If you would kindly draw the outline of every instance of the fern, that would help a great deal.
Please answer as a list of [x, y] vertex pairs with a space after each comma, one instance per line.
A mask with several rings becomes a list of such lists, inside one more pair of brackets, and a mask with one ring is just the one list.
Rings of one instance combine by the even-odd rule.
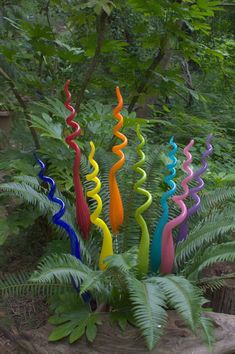
[[203, 316], [202, 311], [202, 305], [207, 301], [203, 298], [202, 293], [199, 288], [191, 284], [188, 280], [181, 276], [177, 276], [169, 275], [171, 276], [149, 278], [147, 281], [153, 283], [158, 284], [160, 291], [164, 294], [166, 301], [167, 306], [176, 310], [176, 311], [195, 334], [199, 334], [208, 344], [209, 348], [211, 349], [214, 341], [213, 326], [211, 320]]
[[82, 283], [80, 289], [80, 295], [84, 294], [89, 291], [91, 293], [98, 299], [99, 298], [106, 299], [110, 297], [111, 289], [109, 285], [105, 280], [109, 279], [104, 279], [104, 273], [99, 271], [96, 272], [93, 272], [88, 275]]
[[9, 182], [10, 183], [6, 183], [0, 184], [0, 190], [4, 193], [5, 193], [19, 197], [26, 202], [34, 206], [37, 206], [43, 214], [46, 214], [51, 208], [51, 203], [45, 195], [37, 191], [29, 185], [25, 183]]
[[[88, 291], [90, 292], [100, 299], [109, 299], [111, 295], [111, 283], [113, 279], [113, 285], [116, 286], [116, 281], [120, 281], [120, 268], [125, 273], [131, 268], [136, 266], [137, 259], [136, 250], [132, 250], [125, 254], [107, 258], [107, 263], [110, 265], [106, 271], [94, 271], [89, 268], [72, 256], [68, 254], [52, 255], [46, 257], [39, 263], [38, 268], [32, 275], [30, 281], [37, 283], [41, 283], [50, 284], [56, 281], [60, 284], [71, 284], [71, 277], [77, 285], [81, 284], [80, 293], [82, 294]], [[116, 271], [119, 275], [116, 279]]]
[[14, 231], [18, 229], [12, 228], [11, 229], [8, 220], [5, 218], [1, 218], [0, 221], [0, 246], [2, 246], [5, 242], [8, 237], [11, 233], [14, 234]]
[[50, 284], [42, 284], [33, 282], [30, 280], [31, 274], [27, 272], [20, 271], [14, 274], [9, 274], [4, 278], [0, 280], [0, 292], [1, 296], [22, 296], [28, 293], [35, 296], [42, 295], [47, 297], [52, 295], [56, 293], [63, 293], [61, 292], [72, 290], [72, 284], [60, 284], [55, 282]]
[[235, 221], [234, 217], [224, 215], [219, 219], [213, 219], [207, 222], [200, 222], [200, 224], [196, 226], [194, 230], [191, 231], [186, 241], [179, 244], [176, 249], [176, 261], [179, 266], [182, 266], [183, 263], [192, 257], [194, 253], [198, 250], [206, 247], [210, 245], [213, 241], [218, 240], [223, 240], [225, 235], [235, 229]]
[[40, 262], [38, 266], [38, 270], [33, 273], [31, 277], [31, 281], [38, 283], [45, 283], [50, 284], [56, 281], [61, 284], [71, 284], [71, 280], [72, 278], [77, 288], [81, 284], [81, 294], [89, 290], [89, 292], [94, 293], [97, 297], [108, 298], [110, 295], [110, 288], [109, 284], [110, 280], [110, 273], [108, 277], [108, 272], [94, 271], [89, 268], [75, 258], [69, 254], [65, 254], [59, 255], [54, 254], [45, 258]]
[[[51, 202], [48, 198], [43, 192], [43, 190], [36, 182], [35, 178], [27, 178], [27, 176], [23, 176], [22, 175], [22, 179], [26, 177], [25, 181], [20, 183], [12, 182], [0, 184], [0, 190], [2, 190], [4, 194], [17, 196], [23, 201], [38, 208], [42, 216], [43, 215], [47, 215], [50, 223], [51, 221], [51, 214], [55, 214], [58, 210], [58, 206]], [[84, 240], [79, 236], [81, 249], [84, 263], [93, 264], [99, 251], [97, 247], [97, 240], [91, 239], [86, 242], [86, 246], [85, 248]], [[65, 201], [67, 206], [67, 210], [63, 218], [67, 222], [72, 225], [75, 230], [77, 229], [75, 222], [75, 214], [74, 209], [66, 199], [66, 198], [58, 192], [58, 196]], [[62, 235], [66, 235], [64, 231], [60, 228], [56, 227], [52, 224], [55, 229]], [[1, 235], [1, 240], [5, 241], [4, 235]]]
[[[206, 224], [206, 223], [215, 221], [216, 220], [223, 220], [225, 216], [227, 218], [231, 218], [235, 219], [235, 213], [234, 215], [235, 210], [235, 206], [234, 203], [229, 203], [228, 200], [224, 206], [220, 205], [220, 207], [216, 207], [207, 211], [207, 213], [204, 213], [204, 216], [201, 212], [196, 218], [194, 218], [193, 222], [194, 228], [196, 225], [199, 229], [200, 228], [202, 223]], [[196, 223], [197, 225], [194, 224]]]
[[108, 267], [116, 269], [121, 272], [124, 273], [126, 273], [133, 269], [137, 267], [138, 249], [137, 247], [133, 247], [133, 248], [122, 254], [115, 254], [110, 257], [107, 257], [107, 261]]
[[73, 278], [77, 287], [80, 282], [84, 280], [89, 274], [93, 272], [91, 269], [86, 266], [81, 262], [71, 255], [67, 254], [57, 255], [56, 254], [44, 258], [38, 265], [38, 270], [33, 273], [31, 280], [40, 283], [53, 283], [56, 279], [59, 283], [66, 284], [71, 284], [71, 278]]
[[179, 314], [190, 328], [195, 332], [200, 320], [201, 313], [202, 311], [201, 306], [205, 301], [202, 296], [202, 292], [196, 287], [191, 284], [188, 280], [181, 276], [166, 276], [164, 277], [152, 278], [151, 277], [149, 281], [157, 283], [161, 291], [165, 296], [169, 307], [174, 308]]
[[223, 262], [228, 261], [235, 262], [235, 241], [229, 242], [221, 244], [210, 246], [212, 247], [206, 249], [198, 254], [193, 258], [192, 263], [187, 264], [184, 269], [184, 273], [189, 280], [198, 280], [199, 277], [202, 270], [218, 262]]
[[[13, 276], [2, 288], [5, 293], [11, 293], [20, 294], [19, 290], [15, 290], [19, 284], [21, 289], [34, 290], [38, 293], [44, 293], [50, 295], [54, 293], [56, 288], [62, 290], [68, 288], [71, 294], [71, 278], [73, 278], [76, 285], [80, 284], [80, 295], [88, 291], [92, 293], [94, 299], [103, 303], [111, 303], [114, 311], [125, 304], [128, 305], [127, 297], [128, 295], [133, 306], [132, 311], [137, 327], [141, 329], [142, 333], [146, 340], [149, 350], [152, 349], [160, 338], [167, 321], [167, 308], [174, 308], [195, 333], [199, 333], [203, 332], [208, 342], [212, 343], [212, 337], [210, 323], [202, 318], [202, 305], [205, 301], [201, 294], [200, 290], [183, 277], [175, 276], [155, 277], [139, 280], [135, 278], [134, 274], [130, 272], [135, 269], [136, 262], [132, 255], [136, 255], [136, 250], [132, 250], [122, 255], [116, 255], [108, 259], [109, 267], [104, 271], [93, 271], [69, 254], [55, 255], [48, 256], [40, 262], [38, 268], [31, 277], [24, 275], [17, 277]], [[67, 317], [65, 310], [61, 307], [62, 314], [59, 317], [55, 316], [51, 319], [52, 323], [59, 325], [50, 336], [49, 340], [56, 340], [68, 335], [66, 329], [62, 324], [68, 321], [70, 317]], [[131, 319], [131, 311], [127, 311], [121, 314], [122, 322]], [[69, 306], [71, 313], [74, 313], [75, 306], [67, 302], [68, 298], [66, 295], [66, 301], [63, 306]], [[125, 285], [127, 290], [127, 296], [125, 296]], [[70, 340], [77, 338], [72, 336]]]
[[202, 212], [210, 210], [213, 208], [217, 207], [215, 206], [220, 206], [225, 202], [234, 198], [235, 194], [235, 188], [229, 187], [227, 188], [218, 188], [208, 193], [208, 191], [206, 194], [204, 193], [201, 204], [201, 209], [200, 209]]
[[213, 349], [213, 345], [215, 341], [214, 330], [212, 319], [209, 318], [204, 316], [201, 316], [199, 321], [200, 325], [200, 327], [197, 332], [199, 335], [208, 345], [209, 352], [211, 353]]
[[157, 342], [160, 338], [163, 332], [163, 330], [167, 322], [167, 313], [165, 309], [166, 304], [165, 302], [165, 298], [158, 285], [159, 284], [148, 282], [142, 282], [134, 278], [127, 278], [127, 283], [130, 299], [133, 305], [133, 314], [136, 322], [136, 326], [140, 328], [142, 333], [146, 340], [149, 350], [152, 350]]
[[38, 191], [42, 190], [41, 189], [41, 187], [39, 183], [37, 178], [32, 176], [24, 175], [14, 176], [14, 181], [17, 181], [15, 182], [26, 184], [30, 186], [34, 189]]
[[235, 279], [235, 273], [229, 273], [231, 274], [226, 274], [219, 276], [209, 277], [201, 278], [196, 284], [200, 287], [205, 291], [208, 289], [211, 291], [217, 290], [224, 286], [226, 284], [226, 280], [233, 279]]

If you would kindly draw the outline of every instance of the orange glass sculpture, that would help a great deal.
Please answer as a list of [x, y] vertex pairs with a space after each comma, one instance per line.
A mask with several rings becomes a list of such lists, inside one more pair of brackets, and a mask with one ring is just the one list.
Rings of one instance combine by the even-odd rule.
[[121, 225], [123, 224], [124, 216], [123, 205], [118, 185], [116, 178], [116, 173], [123, 165], [125, 161], [125, 156], [122, 150], [127, 145], [128, 141], [125, 135], [119, 131], [123, 126], [123, 117], [120, 113], [123, 106], [123, 100], [120, 92], [119, 87], [116, 87], [116, 93], [118, 101], [118, 105], [114, 108], [113, 113], [114, 117], [118, 120], [118, 122], [113, 131], [114, 135], [123, 141], [121, 144], [113, 146], [112, 151], [114, 153], [120, 158], [112, 167], [110, 170], [109, 177], [110, 199], [109, 211], [109, 215], [111, 227], [114, 234], [117, 234]]

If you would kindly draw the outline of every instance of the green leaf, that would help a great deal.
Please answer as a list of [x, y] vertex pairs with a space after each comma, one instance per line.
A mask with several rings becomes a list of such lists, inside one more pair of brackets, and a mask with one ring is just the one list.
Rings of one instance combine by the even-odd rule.
[[46, 41], [42, 39], [37, 39], [39, 40], [33, 39], [31, 42], [32, 45], [35, 50], [40, 52], [46, 56], [55, 56], [57, 53], [57, 51], [53, 43]]
[[129, 310], [124, 308], [124, 309], [117, 310], [110, 312], [109, 316], [109, 320], [112, 326], [113, 325], [116, 323], [118, 324], [121, 329], [122, 330], [124, 331], [125, 330], [128, 323], [128, 319], [130, 316]]
[[22, 22], [21, 28], [32, 38], [35, 39], [39, 38], [39, 39], [43, 38], [50, 39], [54, 39], [54, 35], [51, 30], [51, 28], [47, 26], [44, 26], [38, 23], [32, 23], [28, 22], [24, 21], [26, 22]]
[[212, 49], [208, 48], [206, 48], [205, 51], [207, 54], [212, 55], [219, 58], [219, 59], [224, 60], [224, 55], [225, 57], [226, 53], [224, 53], [219, 50]]
[[57, 341], [65, 337], [66, 337], [72, 332], [74, 325], [73, 323], [67, 322], [69, 323], [65, 323], [55, 328], [51, 333], [48, 338], [49, 341]]
[[73, 329], [70, 335], [69, 339], [69, 343], [71, 344], [73, 343], [81, 337], [85, 333], [86, 323], [84, 323], [86, 322], [82, 323]]
[[73, 47], [68, 45], [60, 40], [56, 39], [55, 42], [56, 43], [58, 47], [57, 50], [57, 55], [62, 59], [64, 59], [74, 63], [79, 62], [82, 60], [82, 55], [84, 52], [84, 50], [82, 48], [78, 47]]
[[170, 109], [165, 105], [163, 105], [163, 109], [164, 111], [169, 113], [170, 111]]
[[109, 0], [107, 1], [108, 0], [103, 0], [103, 3], [102, 8], [106, 13], [109, 17], [111, 14], [112, 10], [115, 5], [113, 4], [115, 3]]
[[64, 315], [58, 316], [60, 315], [54, 315], [50, 317], [49, 316], [48, 321], [49, 323], [54, 325], [58, 325], [63, 323], [67, 321], [66, 320], [63, 316]]
[[40, 262], [38, 266], [38, 270], [33, 273], [32, 277], [32, 281], [49, 283], [54, 281], [55, 277], [60, 283], [71, 283], [71, 276], [77, 284], [78, 284], [86, 278], [88, 273], [93, 273], [93, 271], [73, 256], [69, 254], [57, 255], [56, 254], [51, 256], [46, 257]]
[[102, 47], [102, 52], [104, 53], [108, 53], [117, 51], [119, 52], [123, 51], [126, 46], [128, 46], [128, 43], [125, 42], [120, 40], [108, 40], [110, 41], [105, 41]]
[[62, 126], [60, 123], [54, 122], [53, 121], [51, 117], [46, 113], [42, 113], [42, 116], [40, 117], [34, 116], [36, 115], [31, 115], [32, 126], [35, 128], [39, 129], [41, 132], [41, 136], [43, 136], [51, 138], [60, 140], [61, 142], [63, 141], [62, 136]]
[[52, 204], [47, 197], [47, 196], [42, 193], [40, 193], [33, 188], [29, 185], [25, 183], [20, 183], [10, 182], [8, 183], [0, 184], [0, 190], [3, 192], [9, 194], [7, 195], [12, 195], [20, 197], [23, 200], [30, 204], [35, 205], [39, 208], [41, 212], [46, 213], [51, 209], [52, 205]]
[[86, 329], [86, 336], [89, 342], [93, 342], [97, 334], [97, 326], [93, 323], [91, 323], [88, 321]]
[[198, 223], [194, 229], [190, 233], [187, 239], [183, 242], [178, 245], [176, 251], [176, 257], [177, 263], [181, 264], [181, 262], [192, 258], [196, 251], [204, 249], [207, 245], [212, 243], [215, 240], [229, 232], [234, 230], [235, 224], [234, 216], [228, 215], [223, 215], [219, 218], [208, 220], [203, 220], [203, 222]]
[[118, 320], [118, 324], [120, 328], [124, 331], [126, 329], [127, 325], [127, 323], [128, 323], [126, 318], [122, 317], [124, 318], [119, 318]]

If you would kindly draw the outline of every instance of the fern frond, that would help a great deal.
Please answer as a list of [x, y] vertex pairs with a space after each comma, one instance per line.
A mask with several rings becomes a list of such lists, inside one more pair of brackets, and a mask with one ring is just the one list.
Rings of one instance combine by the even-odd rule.
[[38, 207], [43, 214], [45, 214], [49, 211], [51, 207], [51, 203], [45, 195], [37, 191], [28, 184], [26, 183], [8, 182], [10, 183], [6, 183], [0, 184], [0, 190], [4, 192], [3, 193], [16, 196], [28, 203]]
[[85, 279], [81, 285], [80, 290], [80, 294], [83, 294], [89, 291], [90, 292], [94, 294], [95, 292], [97, 298], [97, 296], [102, 296], [102, 298], [107, 298], [107, 296], [110, 296], [110, 286], [104, 286], [105, 281], [104, 276], [104, 272], [96, 271], [98, 272], [91, 272]]
[[227, 202], [225, 206], [221, 206], [217, 208], [216, 207], [211, 210], [209, 210], [209, 213], [205, 215], [202, 215], [202, 213], [195, 218], [196, 220], [194, 221], [192, 217], [192, 220], [194, 225], [194, 229], [198, 228], [199, 229], [200, 228], [202, 224], [207, 224], [205, 223], [221, 220], [223, 220], [225, 216], [227, 219], [230, 218], [235, 220], [235, 204]]
[[165, 302], [165, 298], [158, 284], [145, 281], [140, 281], [134, 278], [127, 278], [127, 283], [130, 299], [133, 305], [133, 313], [136, 323], [137, 327], [141, 329], [142, 333], [146, 340], [149, 350], [152, 350], [157, 342], [160, 338], [163, 332], [167, 319], [167, 313], [165, 309], [166, 304]]
[[113, 268], [121, 272], [126, 273], [137, 266], [138, 250], [138, 248], [137, 247], [133, 247], [133, 248], [124, 253], [120, 254], [114, 254], [111, 256], [106, 258], [107, 264], [108, 264], [108, 268], [112, 269]]
[[14, 181], [17, 181], [15, 182], [26, 184], [30, 186], [34, 189], [38, 191], [40, 191], [41, 187], [39, 183], [37, 178], [32, 176], [24, 175], [14, 176]]
[[85, 265], [69, 254], [56, 255], [56, 254], [45, 258], [39, 263], [38, 270], [33, 273], [30, 280], [33, 282], [50, 284], [56, 281], [60, 284], [71, 284], [71, 278], [76, 286], [80, 286], [81, 291], [79, 292], [82, 294], [88, 291], [100, 299], [109, 299], [111, 295], [111, 282], [112, 278], [110, 272], [102, 271], [94, 271], [89, 268]]
[[204, 193], [202, 197], [200, 209], [202, 212], [207, 211], [217, 206], [219, 206], [225, 202], [231, 199], [234, 199], [235, 193], [235, 188], [230, 187], [228, 188], [217, 188], [215, 189], [211, 192]]
[[0, 279], [0, 292], [1, 296], [21, 296], [26, 294], [30, 294], [34, 296], [42, 295], [45, 296], [50, 296], [53, 294], [63, 292], [67, 290], [72, 290], [72, 284], [60, 284], [55, 282], [50, 284], [38, 284], [30, 281], [31, 273], [21, 271], [13, 274], [7, 274], [4, 279]]
[[94, 271], [91, 270], [81, 262], [71, 255], [69, 254], [65, 254], [59, 255], [55, 254], [50, 256], [46, 257], [40, 262], [36, 271], [32, 275], [30, 280], [34, 282], [41, 283], [51, 283], [56, 280], [62, 284], [70, 284], [72, 277], [77, 287], [80, 282], [84, 280], [89, 274]]
[[71, 278], [75, 284], [75, 285], [80, 287], [80, 293], [81, 295], [89, 291], [94, 297], [100, 301], [105, 301], [108, 303], [112, 295], [112, 286], [117, 284], [112, 271], [93, 271], [74, 257], [69, 254], [59, 254], [61, 255], [54, 254], [46, 257], [39, 263], [38, 268], [31, 276], [30, 281], [37, 284], [43, 283], [46, 284], [54, 284], [55, 282], [66, 286], [71, 284]]
[[191, 284], [188, 280], [181, 276], [177, 276], [169, 275], [170, 276], [151, 278], [149, 280], [150, 282], [157, 283], [162, 293], [163, 293], [170, 308], [174, 308], [177, 312], [183, 319], [188, 326], [195, 332], [199, 322], [202, 310], [201, 309], [201, 305], [205, 302], [202, 296], [202, 292], [196, 287]]
[[225, 274], [220, 276], [208, 277], [207, 277], [200, 279], [199, 280], [197, 283], [198, 286], [202, 288], [203, 291], [205, 291], [208, 289], [213, 292], [214, 291], [219, 289], [225, 285], [226, 284], [226, 280], [233, 279], [235, 279], [235, 273], [228, 273], [230, 274]]
[[212, 352], [214, 341], [215, 343], [214, 328], [212, 319], [204, 316], [201, 316], [200, 319], [200, 327], [198, 331], [197, 332], [202, 339], [208, 344], [208, 349], [210, 354]]
[[187, 264], [184, 269], [184, 273], [189, 280], [198, 280], [199, 277], [202, 270], [210, 266], [215, 263], [220, 262], [224, 262], [228, 261], [233, 262], [235, 261], [235, 241], [231, 241], [233, 242], [228, 242], [220, 244], [215, 245], [207, 248], [195, 256], [190, 263]]
[[192, 230], [188, 237], [186, 241], [179, 243], [176, 249], [176, 261], [178, 265], [182, 265], [182, 263], [189, 259], [194, 255], [196, 251], [206, 247], [206, 246], [211, 244], [214, 240], [222, 240], [225, 235], [235, 229], [235, 221], [234, 217], [224, 215], [220, 218], [214, 219], [205, 223], [201, 222], [200, 224], [196, 226], [194, 230]]

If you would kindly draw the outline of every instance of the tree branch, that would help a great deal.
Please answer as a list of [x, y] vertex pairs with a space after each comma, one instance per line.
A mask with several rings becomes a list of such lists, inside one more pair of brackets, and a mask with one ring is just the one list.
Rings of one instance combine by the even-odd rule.
[[[187, 60], [182, 58], [181, 63], [182, 68], [185, 79], [185, 81], [186, 85], [189, 89], [194, 90], [192, 79], [192, 78]], [[190, 107], [192, 105], [193, 101], [193, 97], [191, 93], [189, 93], [187, 102], [187, 106], [185, 107]]]
[[135, 105], [138, 100], [140, 95], [144, 90], [150, 78], [152, 73], [156, 68], [161, 61], [164, 55], [164, 50], [160, 48], [157, 54], [150, 65], [147, 69], [140, 84], [137, 89], [137, 94], [134, 96], [133, 97], [129, 105], [128, 109], [128, 113], [131, 113]]
[[40, 147], [39, 139], [35, 130], [31, 125], [31, 118], [28, 112], [26, 104], [21, 96], [18, 91], [13, 81], [12, 80], [5, 71], [1, 68], [0, 69], [0, 74], [6, 79], [8, 84], [12, 91], [19, 104], [22, 108], [26, 119], [26, 122], [32, 136], [36, 149], [39, 149]]
[[50, 0], [48, 0], [48, 1], [45, 7], [46, 16], [48, 24], [48, 25], [50, 28], [53, 33], [52, 26], [50, 20], [49, 10], [50, 4]]
[[97, 41], [94, 55], [92, 59], [89, 67], [86, 73], [82, 84], [81, 85], [79, 93], [77, 98], [76, 103], [75, 109], [78, 111], [82, 101], [84, 97], [85, 91], [89, 84], [91, 80], [93, 74], [99, 62], [99, 58], [104, 38], [106, 23], [108, 16], [105, 11], [102, 11], [98, 19], [97, 28]]

